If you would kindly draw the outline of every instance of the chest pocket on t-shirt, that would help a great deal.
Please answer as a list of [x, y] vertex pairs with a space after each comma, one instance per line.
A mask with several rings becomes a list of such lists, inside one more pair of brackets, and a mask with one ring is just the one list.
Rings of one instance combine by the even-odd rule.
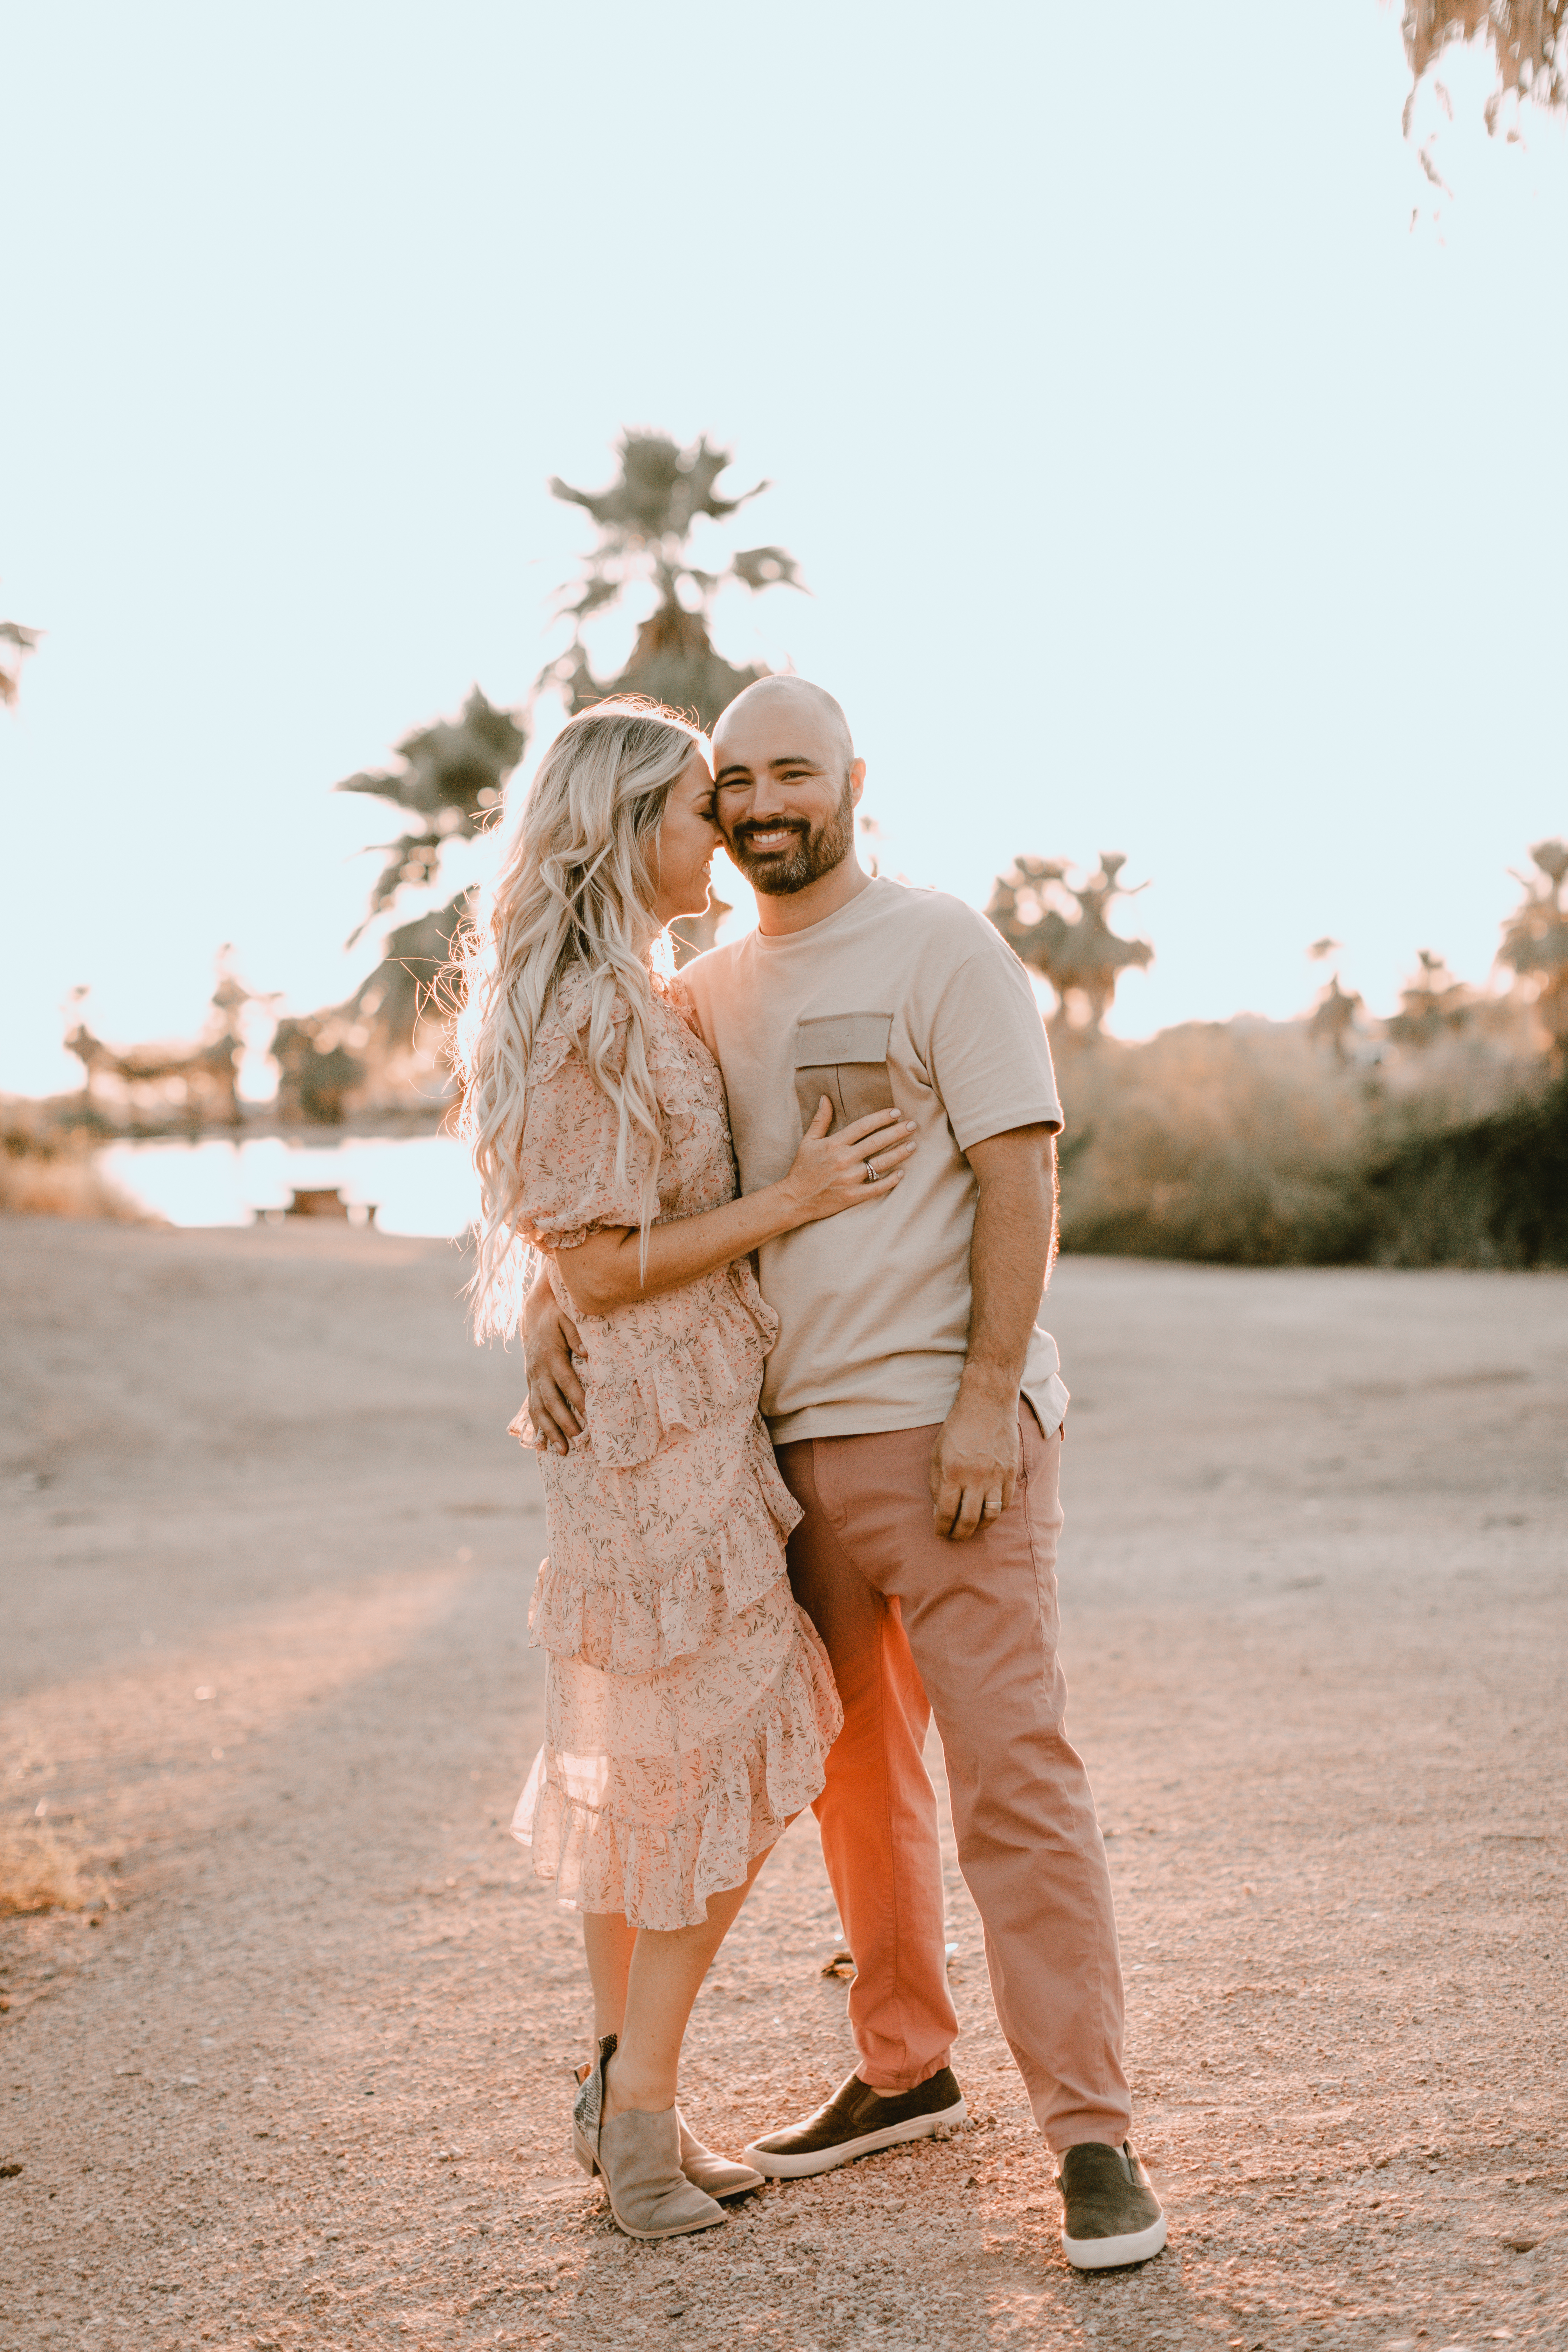
[[803, 1130], [809, 1126], [825, 1094], [830, 1098], [835, 1111], [829, 1132], [873, 1112], [896, 1107], [887, 1058], [893, 1016], [890, 1013], [856, 1012], [804, 1019], [797, 1024], [795, 1082]]

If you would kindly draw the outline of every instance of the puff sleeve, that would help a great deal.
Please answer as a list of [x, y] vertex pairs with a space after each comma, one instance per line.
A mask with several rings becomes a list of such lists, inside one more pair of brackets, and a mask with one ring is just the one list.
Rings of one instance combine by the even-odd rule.
[[[592, 1075], [570, 1017], [571, 1003], [539, 1039], [531, 1063], [520, 1164], [522, 1187], [517, 1223], [525, 1238], [542, 1249], [573, 1248], [601, 1228], [637, 1226], [642, 1214], [642, 1186], [652, 1155], [651, 1139], [634, 1123], [629, 1131], [624, 1171], [616, 1175], [619, 1112]], [[616, 1006], [617, 1045], [624, 1051], [624, 1015]]]

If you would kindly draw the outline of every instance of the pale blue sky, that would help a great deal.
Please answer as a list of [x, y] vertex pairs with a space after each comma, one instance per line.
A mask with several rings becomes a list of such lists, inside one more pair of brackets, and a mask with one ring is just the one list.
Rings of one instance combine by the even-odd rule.
[[815, 590], [727, 613], [726, 651], [798, 664], [848, 706], [892, 866], [979, 902], [1011, 855], [1126, 851], [1157, 963], [1124, 985], [1119, 1028], [1301, 1006], [1316, 978], [1302, 950], [1325, 930], [1347, 942], [1346, 975], [1384, 1008], [1421, 945], [1483, 979], [1530, 841], [1568, 827], [1562, 688], [1568, 523], [1558, 396], [1568, 372], [1568, 161], [1561, 131], [1528, 119], [1523, 148], [1479, 132], [1484, 68], [1451, 73], [1458, 122], [1422, 109], [1454, 195], [1437, 200], [1399, 131], [1405, 80], [1394, 9], [1329, 0], [1313, 18], [1239, 0], [1192, 12], [1021, 7], [482, 5], [71, 5], [4, 10], [0, 193], [7, 230], [0, 375], [0, 611], [47, 630], [0, 741], [17, 961], [0, 1086], [34, 1092], [72, 1082], [57, 1045], [65, 992], [89, 983], [92, 1024], [114, 1039], [195, 1029], [219, 940], [296, 1010], [342, 995], [374, 953], [341, 953], [374, 872], [374, 809], [326, 790], [479, 682], [499, 702], [520, 698], [544, 656], [548, 595], [584, 538], [544, 478], [603, 482], [623, 422], [710, 432], [737, 450], [736, 481], [773, 477], [742, 536], [789, 545]]

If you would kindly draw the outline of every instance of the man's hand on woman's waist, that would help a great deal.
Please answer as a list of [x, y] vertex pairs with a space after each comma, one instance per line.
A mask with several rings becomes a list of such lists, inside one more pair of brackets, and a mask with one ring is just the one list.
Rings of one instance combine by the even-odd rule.
[[524, 1355], [528, 1381], [528, 1412], [538, 1436], [546, 1449], [566, 1454], [572, 1441], [585, 1425], [585, 1394], [572, 1362], [572, 1349], [581, 1348], [580, 1335], [574, 1324], [560, 1311], [546, 1271], [542, 1269], [527, 1298], [523, 1320]]

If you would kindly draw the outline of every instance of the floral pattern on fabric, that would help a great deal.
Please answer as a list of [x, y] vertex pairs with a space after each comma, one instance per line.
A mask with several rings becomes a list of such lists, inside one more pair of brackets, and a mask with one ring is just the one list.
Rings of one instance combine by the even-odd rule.
[[[750, 1863], [823, 1788], [823, 1759], [843, 1720], [825, 1649], [789, 1592], [783, 1545], [801, 1513], [779, 1475], [758, 1404], [763, 1359], [779, 1328], [746, 1259], [604, 1317], [580, 1313], [553, 1255], [551, 1286], [579, 1329], [587, 1427], [567, 1455], [541, 1451], [551, 1552], [540, 1567], [530, 1613], [530, 1642], [548, 1654], [545, 1737], [511, 1827], [564, 1903], [661, 1930], [700, 1923], [710, 1895], [742, 1883]], [[623, 1170], [616, 1170], [617, 1115], [582, 1056], [589, 1004], [585, 977], [569, 972], [534, 1044], [522, 1149], [522, 1231], [546, 1250], [570, 1249], [601, 1228], [637, 1225], [652, 1140], [633, 1131]], [[717, 1066], [687, 1020], [678, 982], [656, 997], [647, 1047], [664, 1144], [657, 1178], [659, 1223], [724, 1205], [737, 1190], [726, 1108]], [[620, 1003], [613, 1017], [621, 1055], [626, 1013]], [[512, 1426], [526, 1444], [536, 1438], [524, 1412]]]

